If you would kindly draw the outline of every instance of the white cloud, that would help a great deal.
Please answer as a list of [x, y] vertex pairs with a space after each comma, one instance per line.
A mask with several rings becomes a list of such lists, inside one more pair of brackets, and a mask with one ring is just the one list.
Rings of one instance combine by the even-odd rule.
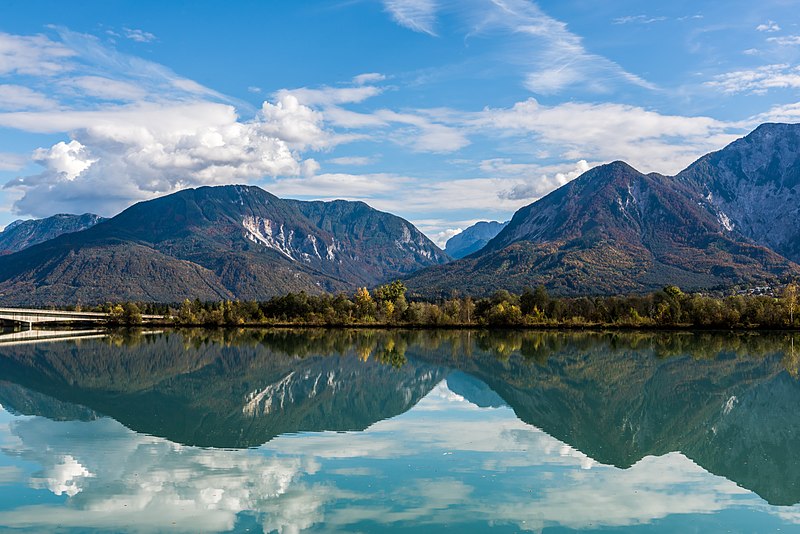
[[541, 94], [555, 94], [577, 85], [584, 89], [604, 92], [619, 81], [648, 89], [655, 89], [653, 85], [640, 77], [627, 71], [615, 62], [588, 51], [583, 44], [582, 38], [570, 31], [565, 23], [546, 14], [535, 3], [524, 0], [505, 0], [501, 1], [472, 3], [472, 9], [467, 10], [467, 19], [472, 29], [469, 35], [498, 34], [517, 43], [508, 59], [509, 63], [522, 65], [528, 72], [525, 76], [525, 86], [533, 92]]
[[98, 160], [89, 158], [85, 146], [74, 139], [68, 143], [60, 142], [48, 149], [38, 149], [34, 151], [32, 159], [45, 167], [55, 180], [61, 180], [72, 181]]
[[55, 42], [43, 35], [27, 36], [14, 35], [0, 32], [0, 75], [17, 74], [39, 76], [49, 76], [70, 70], [71, 65], [67, 60], [77, 53], [61, 43]]
[[776, 32], [781, 31], [781, 27], [774, 21], [770, 20], [765, 23], [760, 24], [756, 27], [756, 31], [763, 32], [772, 33]]
[[456, 151], [467, 146], [470, 142], [465, 132], [438, 122], [433, 121], [421, 114], [409, 113], [401, 113], [390, 110], [380, 110], [372, 114], [385, 123], [393, 123], [406, 124], [414, 128], [407, 132], [400, 130], [394, 132], [392, 139], [401, 144], [410, 146], [413, 150], [421, 152], [446, 153]]
[[434, 36], [436, 35], [434, 28], [436, 21], [436, 15], [438, 7], [436, 0], [383, 0], [384, 6], [398, 24], [414, 31], [428, 34]]
[[434, 243], [442, 249], [444, 249], [448, 240], [453, 237], [461, 233], [464, 230], [461, 228], [447, 228], [439, 232], [438, 232], [431, 237]]
[[292, 96], [305, 105], [316, 106], [329, 106], [350, 103], [358, 103], [375, 96], [381, 93], [381, 88], [371, 85], [360, 85], [355, 87], [324, 87], [315, 89], [305, 88], [301, 88], [289, 90], [281, 90], [276, 93], [276, 98], [282, 98], [286, 96]]
[[662, 16], [654, 17], [642, 14], [641, 15], [629, 16], [625, 16], [616, 18], [613, 22], [618, 25], [629, 24], [651, 24], [657, 22], [661, 22], [667, 20], [667, 18]]
[[718, 149], [736, 138], [736, 134], [730, 133], [731, 125], [708, 117], [688, 117], [662, 114], [635, 106], [616, 104], [567, 103], [546, 107], [534, 99], [528, 99], [508, 108], [496, 109], [488, 108], [480, 112], [462, 115], [458, 120], [470, 128], [507, 136], [533, 134], [540, 145], [558, 150], [560, 159], [605, 162], [622, 159], [644, 172], [676, 173], [708, 150]]
[[57, 103], [43, 94], [32, 90], [26, 87], [18, 85], [5, 84], [0, 86], [0, 111], [11, 110], [26, 110], [51, 109], [57, 106]]
[[800, 122], [800, 102], [796, 102], [794, 103], [774, 106], [770, 110], [751, 119], [752, 127], [766, 122], [772, 122], [795, 123]]
[[[600, 464], [582, 452], [521, 421], [510, 408], [479, 408], [441, 382], [408, 413], [378, 422], [361, 432], [326, 432], [283, 435], [254, 450], [200, 449], [133, 432], [107, 417], [90, 422], [52, 421], [38, 417], [16, 419], [0, 430], [3, 452], [36, 467], [29, 485], [71, 498], [28, 505], [11, 502], [0, 511], [0, 525], [39, 531], [60, 528], [115, 530], [199, 532], [232, 530], [242, 516], [259, 521], [264, 532], [298, 532], [316, 525], [331, 531], [354, 531], [368, 523], [375, 528], [413, 524], [431, 532], [444, 523], [455, 529], [482, 524], [536, 531], [555, 526], [577, 530], [651, 525], [670, 516], [735, 511], [757, 520], [757, 513], [772, 513], [787, 521], [797, 522], [798, 507], [769, 507], [759, 497], [723, 478], [709, 473], [679, 452], [645, 457], [626, 470]], [[372, 476], [370, 485], [347, 483], [348, 491], [336, 486], [342, 476]], [[436, 459], [436, 470], [417, 468], [419, 458]], [[103, 443], [103, 454], [97, 454], [97, 443]]]
[[327, 162], [333, 164], [337, 165], [350, 166], [364, 166], [369, 165], [375, 163], [376, 159], [375, 157], [353, 156], [348, 157], [339, 157], [328, 159]]
[[372, 84], [380, 82], [385, 80], [386, 76], [380, 73], [365, 73], [358, 75], [353, 78], [353, 83], [359, 85]]
[[143, 88], [129, 82], [111, 79], [106, 77], [98, 76], [83, 76], [79, 77], [66, 79], [62, 82], [65, 86], [74, 88], [79, 90], [82, 95], [107, 100], [134, 101], [138, 101], [144, 98], [147, 93]]
[[260, 87], [254, 86], [248, 86], [247, 88], [248, 92], [256, 94], [258, 94], [262, 92], [262, 90]]
[[791, 35], [789, 36], [768, 38], [767, 41], [775, 44], [779, 46], [800, 46], [800, 35]]
[[[107, 418], [91, 422], [52, 422], [42, 418], [15, 421], [13, 431], [20, 439], [17, 451], [26, 461], [38, 463], [42, 468], [30, 481], [30, 486], [71, 498], [56, 505], [23, 505], [0, 512], [2, 525], [39, 530], [67, 528], [146, 532], [217, 532], [232, 530], [240, 513], [263, 512], [264, 531], [299, 532], [322, 520], [322, 505], [336, 497], [329, 487], [309, 484], [301, 480], [303, 475], [314, 472], [319, 468], [313, 461], [293, 456], [268, 456], [245, 451], [202, 449], [181, 446], [162, 439], [138, 434]], [[93, 443], [105, 442], [104, 454], [97, 454]]]
[[139, 29], [124, 28], [123, 30], [125, 37], [131, 40], [142, 43], [147, 43], [156, 40], [156, 36], [149, 32]]
[[499, 197], [514, 200], [537, 200], [546, 194], [562, 186], [578, 177], [590, 169], [590, 166], [586, 160], [580, 160], [569, 170], [565, 169], [551, 174], [544, 173], [537, 176], [532, 176], [522, 183], [516, 184], [509, 189], [500, 193]]
[[377, 195], [395, 192], [399, 193], [400, 188], [414, 181], [409, 178], [391, 174], [380, 173], [364, 174], [332, 173], [325, 173], [306, 177], [300, 177], [282, 178], [269, 184], [268, 189], [275, 194], [294, 197], [299, 196], [326, 200], [341, 199], [368, 199], [372, 200]]
[[331, 138], [323, 129], [323, 115], [307, 106], [300, 103], [294, 95], [288, 94], [280, 97], [276, 103], [264, 102], [261, 111], [262, 122], [260, 128], [262, 132], [278, 137], [294, 148], [302, 150], [308, 148], [322, 149], [332, 144]]
[[720, 90], [725, 93], [731, 94], [747, 92], [762, 94], [772, 89], [800, 88], [800, 67], [783, 64], [772, 64], [749, 70], [741, 70], [718, 75], [713, 80], [706, 82], [707, 86]]
[[17, 154], [0, 152], [0, 171], [15, 171], [20, 169], [25, 166], [27, 160], [24, 156]]
[[255, 180], [268, 176], [295, 176], [317, 172], [318, 163], [312, 160], [303, 161], [297, 150], [326, 148], [333, 141], [322, 127], [320, 115], [289, 96], [274, 104], [266, 102], [257, 117], [249, 121], [240, 121], [231, 105], [204, 103], [165, 106], [153, 104], [122, 106], [94, 112], [22, 113], [0, 115], [0, 124], [35, 130], [43, 126], [54, 131], [73, 131], [74, 138], [70, 143], [61, 142], [48, 149], [37, 150], [33, 158], [46, 168], [42, 174], [15, 179], [6, 186], [24, 194], [15, 204], [18, 212], [38, 216], [46, 216], [56, 212], [80, 212], [90, 208], [106, 215], [113, 215], [133, 202], [191, 186], [224, 184]]

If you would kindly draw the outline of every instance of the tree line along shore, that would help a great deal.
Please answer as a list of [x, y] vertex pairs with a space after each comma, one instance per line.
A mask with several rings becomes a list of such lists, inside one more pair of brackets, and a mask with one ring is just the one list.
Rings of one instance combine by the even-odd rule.
[[797, 283], [787, 284], [777, 296], [756, 295], [713, 296], [696, 293], [686, 293], [674, 285], [646, 295], [583, 297], [553, 297], [541, 286], [516, 294], [501, 290], [486, 298], [454, 297], [431, 301], [408, 299], [406, 286], [400, 280], [369, 290], [362, 288], [351, 294], [325, 294], [291, 293], [262, 302], [248, 301], [205, 302], [188, 299], [178, 304], [136, 303], [111, 303], [87, 309], [110, 313], [110, 325], [134, 325], [142, 323], [142, 314], [163, 316], [162, 324], [192, 326], [343, 326], [430, 327], [503, 327], [578, 328], [605, 327], [636, 328], [800, 329], [800, 297]]

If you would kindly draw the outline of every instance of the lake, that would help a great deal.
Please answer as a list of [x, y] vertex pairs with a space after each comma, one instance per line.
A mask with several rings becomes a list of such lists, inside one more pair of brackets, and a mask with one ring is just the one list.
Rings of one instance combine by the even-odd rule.
[[92, 332], [66, 340], [5, 338], [0, 350], [0, 530], [18, 532], [527, 532], [800, 532], [800, 337], [796, 350], [791, 334], [623, 333], [337, 330], [181, 330], [162, 332]]

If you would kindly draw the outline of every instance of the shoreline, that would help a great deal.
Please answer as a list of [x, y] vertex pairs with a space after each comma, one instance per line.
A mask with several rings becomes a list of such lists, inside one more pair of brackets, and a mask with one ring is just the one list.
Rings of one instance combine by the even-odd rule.
[[[716, 326], [681, 325], [635, 325], [598, 323], [585, 325], [563, 324], [490, 325], [476, 324], [453, 324], [441, 325], [419, 324], [369, 323], [351, 324], [274, 323], [220, 324], [178, 324], [166, 321], [148, 322], [134, 324], [102, 324], [92, 323], [48, 324], [54, 328], [66, 328], [91, 326], [111, 330], [145, 328], [151, 327], [177, 329], [220, 329], [224, 330], [245, 329], [251, 330], [268, 329], [284, 330], [301, 329], [309, 329], [339, 331], [346, 330], [416, 330], [420, 331], [437, 330], [466, 331], [540, 331], [563, 332], [692, 332], [729, 333], [800, 333], [800, 327], [787, 327], [783, 328], [752, 326], [739, 326], [728, 328]], [[39, 326], [38, 330], [47, 330], [52, 328]]]

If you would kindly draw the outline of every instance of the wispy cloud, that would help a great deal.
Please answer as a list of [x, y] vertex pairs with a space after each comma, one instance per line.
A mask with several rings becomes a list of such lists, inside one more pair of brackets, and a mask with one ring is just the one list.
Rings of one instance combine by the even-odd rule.
[[0, 75], [18, 74], [36, 76], [51, 76], [71, 69], [71, 64], [67, 59], [77, 55], [75, 51], [62, 43], [56, 42], [43, 35], [27, 36], [0, 33]]
[[0, 85], [0, 111], [7, 111], [52, 109], [57, 106], [56, 102], [43, 94], [32, 90], [24, 86], [9, 84]]
[[600, 92], [608, 91], [610, 87], [621, 82], [651, 90], [657, 87], [640, 76], [629, 72], [613, 61], [588, 51], [580, 37], [569, 30], [567, 24], [548, 15], [534, 2], [526, 0], [467, 0], [456, 3], [447, 2], [439, 4], [425, 0], [385, 0], [384, 4], [399, 24], [415, 30], [433, 34], [432, 28], [438, 12], [445, 12], [466, 25], [466, 37], [487, 36], [498, 37], [507, 43], [509, 52], [505, 58], [506, 62], [523, 67], [524, 85], [533, 92], [548, 95], [555, 94], [575, 86]]
[[626, 16], [615, 18], [613, 22], [618, 25], [629, 24], [650, 24], [658, 22], [666, 21], [667, 17], [660, 16], [654, 17], [642, 14], [638, 15], [632, 16]]
[[727, 94], [746, 93], [763, 94], [772, 89], [791, 89], [800, 88], [800, 67], [784, 64], [772, 64], [753, 69], [735, 71], [718, 75], [713, 80], [706, 82], [706, 86], [718, 89]]
[[800, 46], [800, 35], [788, 35], [790, 36], [778, 37], [772, 37], [767, 39], [767, 43], [768, 42], [775, 44], [779, 46]]
[[347, 157], [341, 157], [331, 158], [326, 161], [336, 165], [349, 166], [364, 166], [369, 165], [376, 162], [377, 158], [373, 157], [355, 156], [351, 156]]
[[149, 32], [139, 29], [132, 29], [127, 27], [122, 29], [125, 37], [131, 40], [142, 43], [146, 43], [151, 42], [156, 40], [156, 36]]
[[613, 61], [588, 51], [580, 37], [569, 30], [567, 24], [546, 14], [535, 3], [524, 0], [500, 0], [484, 4], [469, 13], [474, 35], [498, 33], [510, 34], [527, 42], [528, 51], [526, 65], [529, 71], [525, 78], [525, 86], [533, 92], [546, 95], [558, 93], [577, 85], [585, 89], [605, 91], [612, 85], [621, 82], [652, 90], [656, 87], [637, 75], [629, 72]]
[[414, 31], [428, 34], [434, 36], [436, 35], [434, 28], [436, 21], [436, 15], [438, 7], [436, 0], [384, 0], [383, 2], [386, 9], [397, 23]]

